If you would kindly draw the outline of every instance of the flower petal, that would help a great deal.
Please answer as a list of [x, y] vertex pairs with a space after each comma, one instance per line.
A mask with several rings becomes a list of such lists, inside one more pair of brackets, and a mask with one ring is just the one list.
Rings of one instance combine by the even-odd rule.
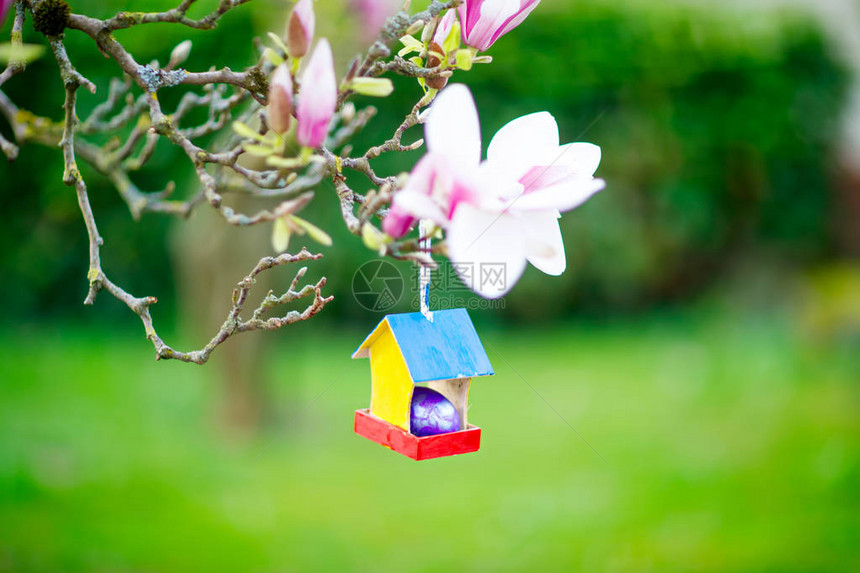
[[494, 36], [492, 41], [494, 42], [521, 24], [531, 12], [536, 8], [540, 1], [541, 0], [522, 0], [520, 11], [505, 22]]
[[601, 148], [594, 144], [583, 142], [577, 142], [564, 145], [560, 147], [557, 163], [565, 165], [569, 167], [573, 173], [582, 176], [593, 176], [601, 160]]
[[559, 146], [559, 139], [557, 123], [554, 117], [550, 113], [543, 111], [522, 116], [509, 122], [498, 131], [490, 142], [487, 153], [488, 159], [504, 161], [522, 154], [529, 147], [543, 148]]
[[553, 116], [547, 112], [539, 112], [517, 118], [504, 126], [496, 133], [489, 145], [486, 160], [512, 178], [519, 179], [536, 165], [545, 165], [547, 161], [554, 161], [560, 153], [558, 149], [559, 139], [557, 123]]
[[468, 166], [478, 166], [481, 159], [481, 137], [478, 115], [474, 100], [468, 88], [462, 84], [453, 84], [441, 91], [431, 106], [425, 125], [425, 135], [428, 151], [446, 156], [452, 163]]
[[393, 196], [391, 209], [383, 222], [383, 230], [392, 237], [398, 238], [408, 232], [418, 218], [425, 218], [433, 221], [443, 227], [447, 226], [449, 212], [452, 211], [453, 178], [454, 174], [447, 157], [429, 152], [414, 167], [403, 189]]
[[395, 195], [392, 205], [418, 219], [429, 219], [440, 225], [447, 224], [447, 219], [443, 210], [430, 196], [415, 189], [404, 189]]
[[6, 15], [10, 8], [14, 0], [0, 0], [0, 25], [2, 25], [5, 19]]
[[289, 129], [292, 117], [293, 105], [293, 91], [291, 75], [285, 64], [281, 64], [276, 69], [272, 76], [270, 83], [268, 97], [268, 113], [267, 117], [269, 125], [273, 131], [279, 134], [283, 134]]
[[449, 257], [456, 271], [465, 284], [473, 291], [485, 298], [494, 299], [504, 296], [521, 277], [526, 265], [525, 250], [525, 240], [521, 222], [509, 214], [499, 214], [480, 210], [470, 204], [461, 204], [455, 213], [447, 234], [447, 242]]
[[524, 193], [524, 187], [517, 179], [520, 168], [507, 169], [504, 163], [485, 161], [473, 175], [473, 187], [476, 191], [473, 202], [485, 210], [502, 211], [506, 205]]
[[328, 125], [334, 114], [337, 100], [337, 80], [335, 74], [331, 47], [326, 39], [321, 39], [318, 43], [303, 74], [296, 112], [298, 121], [297, 138], [301, 145], [314, 148], [320, 147], [323, 143], [328, 131]]
[[605, 187], [605, 181], [588, 177], [579, 177], [573, 176], [551, 186], [523, 194], [509, 203], [508, 209], [515, 212], [535, 210], [553, 209], [562, 212], [571, 210], [579, 206], [596, 193]]
[[526, 253], [528, 261], [534, 266], [546, 274], [557, 276], [562, 274], [566, 268], [566, 261], [563, 241], [558, 220], [559, 214], [553, 210], [542, 210], [521, 215], [526, 233]]
[[480, 18], [482, 4], [486, 0], [469, 0], [461, 3], [457, 9], [461, 20], [462, 30], [464, 38], [469, 34], [474, 26]]
[[357, 12], [361, 22], [361, 27], [360, 31], [362, 38], [366, 41], [371, 42], [376, 39], [379, 33], [382, 29], [388, 17], [396, 13], [402, 3], [397, 0], [351, 0], [350, 4], [351, 8]]
[[[410, 231], [416, 222], [415, 218], [395, 205], [393, 205], [382, 222], [382, 229], [386, 234], [395, 239], [400, 238]], [[367, 222], [364, 226], [370, 226]]]
[[550, 165], [533, 167], [522, 177], [519, 180], [523, 187], [525, 193], [535, 192], [539, 190], [561, 182], [573, 175], [569, 167], [562, 165]]
[[466, 44], [484, 52], [491, 46], [500, 30], [508, 20], [514, 17], [520, 9], [520, 0], [484, 0], [480, 7], [480, 17], [475, 21], [469, 23], [473, 25], [466, 35]]
[[457, 15], [455, 10], [448, 10], [444, 17], [439, 20], [433, 38], [433, 42], [439, 46], [443, 46], [456, 20]]
[[288, 22], [287, 35], [287, 43], [290, 56], [294, 58], [300, 58], [306, 55], [314, 36], [315, 28], [315, 16], [311, 0], [298, 0], [295, 6]]

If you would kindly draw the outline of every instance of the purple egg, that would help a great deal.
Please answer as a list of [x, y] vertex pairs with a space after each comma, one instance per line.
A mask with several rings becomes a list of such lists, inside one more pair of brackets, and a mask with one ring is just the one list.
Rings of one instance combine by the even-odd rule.
[[426, 387], [416, 386], [414, 389], [411, 406], [411, 433], [416, 436], [427, 436], [459, 431], [461, 427], [459, 414], [454, 405], [440, 393]]

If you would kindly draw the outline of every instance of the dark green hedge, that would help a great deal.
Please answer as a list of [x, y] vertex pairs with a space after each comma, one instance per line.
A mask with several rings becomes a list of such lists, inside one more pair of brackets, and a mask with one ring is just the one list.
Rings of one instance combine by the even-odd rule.
[[[546, 2], [517, 30], [490, 49], [497, 62], [454, 77], [471, 85], [481, 113], [485, 142], [507, 121], [532, 111], [549, 110], [558, 120], [564, 141], [587, 140], [602, 146], [604, 159], [598, 174], [609, 182], [605, 191], [563, 219], [568, 258], [568, 273], [557, 279], [531, 269], [506, 302], [504, 317], [548, 317], [595, 309], [630, 309], [687, 298], [707, 288], [733, 262], [763, 252], [801, 265], [829, 255], [832, 190], [828, 177], [847, 75], [828, 53], [822, 34], [808, 22], [783, 15], [731, 14], [710, 8], [595, 1]], [[85, 291], [86, 240], [70, 192], [59, 183], [59, 155], [29, 147], [13, 167], [0, 163], [4, 225], [0, 227], [0, 296], [18, 301], [13, 311], [76, 312]], [[152, 215], [136, 226], [107, 184], [91, 177], [92, 194], [108, 244], [105, 254], [109, 272], [136, 292], [156, 294], [169, 303], [172, 291], [165, 234], [170, 223]], [[341, 232], [331, 190], [327, 186], [306, 215], [334, 232], [336, 245], [324, 269], [339, 300], [325, 314], [331, 317], [360, 315], [350, 294], [351, 277], [360, 263], [373, 257], [357, 239]], [[191, 66], [205, 63], [208, 53], [233, 66], [246, 59], [240, 39], [249, 37], [260, 14], [244, 9], [215, 34], [196, 34]], [[55, 64], [48, 59], [35, 65], [26, 84], [17, 79], [8, 85], [14, 98], [28, 97], [36, 111], [60, 115]], [[389, 134], [420, 92], [413, 82], [401, 81], [372, 128], [356, 142], [357, 150]], [[75, 37], [70, 46], [71, 55], [89, 53], [86, 71], [104, 87], [113, 68], [95, 53], [85, 38]], [[184, 166], [172, 150], [165, 150], [138, 181], [155, 189], [174, 165]], [[381, 172], [409, 170], [419, 154], [379, 159]], [[163, 26], [165, 45], [181, 41], [183, 34]], [[238, 46], [233, 53], [223, 47], [225, 40]], [[146, 50], [146, 37], [131, 38]]]

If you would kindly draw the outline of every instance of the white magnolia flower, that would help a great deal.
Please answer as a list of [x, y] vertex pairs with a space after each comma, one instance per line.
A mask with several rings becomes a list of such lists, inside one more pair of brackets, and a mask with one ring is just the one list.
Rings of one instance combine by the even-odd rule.
[[558, 221], [561, 212], [571, 210], [605, 187], [605, 181], [593, 177], [600, 160], [600, 147], [587, 143], [560, 144], [557, 125], [550, 113], [542, 112], [520, 117], [500, 129], [489, 144], [487, 160], [481, 161], [480, 126], [474, 100], [464, 85], [452, 85], [441, 92], [431, 107], [424, 127], [428, 153], [416, 167], [406, 187], [395, 195], [385, 232], [401, 237], [417, 219], [429, 219], [446, 229], [449, 258], [466, 284], [485, 298], [503, 297], [520, 278], [528, 262], [547, 274], [560, 275], [566, 268], [564, 247]]

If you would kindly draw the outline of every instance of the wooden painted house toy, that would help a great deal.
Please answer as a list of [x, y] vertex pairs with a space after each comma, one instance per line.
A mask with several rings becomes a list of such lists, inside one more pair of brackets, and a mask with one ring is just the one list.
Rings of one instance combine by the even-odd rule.
[[[472, 377], [493, 375], [492, 367], [465, 308], [433, 311], [431, 320], [418, 312], [386, 316], [354, 352], [353, 358], [370, 358], [372, 385], [370, 409], [356, 410], [354, 427], [356, 433], [416, 460], [428, 459], [477, 451], [480, 446], [480, 428], [469, 424], [467, 418], [469, 388]], [[413, 411], [416, 417], [429, 412], [428, 419], [447, 413], [456, 431], [433, 429], [433, 435], [423, 435], [418, 419], [413, 419]], [[436, 397], [435, 408], [421, 410], [417, 400], [423, 396]], [[421, 424], [428, 421], [422, 417]]]

